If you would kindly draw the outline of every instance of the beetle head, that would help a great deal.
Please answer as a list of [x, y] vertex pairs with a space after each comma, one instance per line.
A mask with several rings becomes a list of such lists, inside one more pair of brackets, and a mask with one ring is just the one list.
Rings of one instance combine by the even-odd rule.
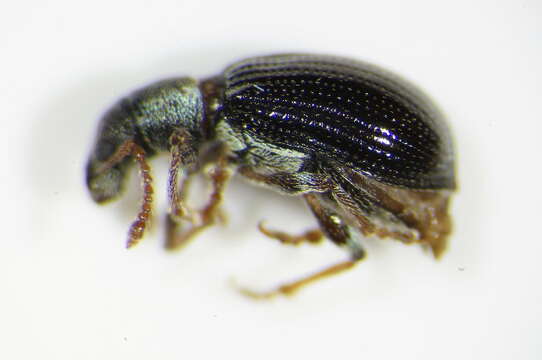
[[116, 104], [105, 114], [101, 120], [97, 138], [92, 152], [89, 158], [86, 171], [86, 181], [92, 197], [97, 202], [104, 202], [113, 198], [121, 192], [124, 177], [129, 163], [127, 158], [123, 159], [117, 163], [110, 167], [104, 169], [104, 165], [124, 142], [134, 139], [136, 133], [134, 124], [130, 114], [129, 105], [127, 100], [122, 100]]
[[195, 80], [190, 78], [176, 78], [163, 80], [152, 84], [137, 91], [115, 104], [102, 118], [95, 145], [90, 157], [87, 167], [87, 185], [93, 199], [97, 202], [103, 202], [113, 198], [121, 192], [130, 160], [129, 155], [111, 166], [104, 166], [115, 152], [127, 141], [132, 141], [142, 147], [148, 156], [158, 152], [170, 150], [170, 138], [175, 131], [181, 129], [189, 133], [194, 143], [202, 138], [203, 103], [201, 93]]

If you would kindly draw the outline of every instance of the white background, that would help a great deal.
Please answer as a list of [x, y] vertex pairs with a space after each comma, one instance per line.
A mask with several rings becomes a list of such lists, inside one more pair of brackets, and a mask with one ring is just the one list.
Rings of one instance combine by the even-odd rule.
[[[156, 359], [233, 358], [240, 359], [337, 358], [374, 359], [542, 359], [542, 332], [540, 147], [542, 111], [542, 4], [538, 1], [306, 1], [129, 1], [20, 1], [0, 4], [0, 143], [1, 148], [0, 225], [0, 359]], [[200, 77], [218, 73], [228, 64], [247, 55], [305, 51], [345, 55], [376, 63], [411, 79], [432, 96], [448, 116], [456, 140], [459, 190], [452, 207], [455, 226], [448, 253], [438, 263], [416, 246], [409, 247], [389, 240], [367, 239], [368, 259], [354, 270], [305, 289], [296, 297], [256, 303], [243, 297], [231, 286], [231, 280], [263, 290], [341, 259], [347, 255], [332, 245], [285, 247], [261, 236], [255, 226], [263, 218], [272, 226], [297, 233], [315, 224], [302, 203], [253, 187], [237, 178], [227, 191], [225, 207], [231, 217], [228, 225], [207, 231], [178, 254], [162, 250], [167, 158], [153, 161], [158, 201], [152, 230], [140, 245], [129, 251], [124, 249], [126, 231], [139, 205], [138, 179], [132, 175], [124, 198], [101, 208], [91, 201], [84, 184], [84, 167], [101, 113], [120, 96], [151, 81], [168, 76], [189, 75]]]

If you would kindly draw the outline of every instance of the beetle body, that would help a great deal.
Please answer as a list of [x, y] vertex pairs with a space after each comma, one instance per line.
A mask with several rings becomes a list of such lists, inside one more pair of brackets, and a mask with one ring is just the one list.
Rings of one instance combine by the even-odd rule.
[[[213, 224], [226, 174], [237, 172], [254, 182], [290, 195], [303, 196], [319, 223], [322, 234], [337, 244], [351, 250], [351, 260], [327, 269], [309, 279], [341, 271], [363, 257], [359, 234], [394, 238], [405, 242], [429, 245], [436, 257], [441, 254], [451, 227], [447, 209], [449, 196], [455, 187], [452, 142], [442, 115], [425, 95], [407, 82], [372, 65], [341, 58], [317, 55], [277, 55], [247, 59], [231, 65], [221, 75], [199, 82], [186, 78], [162, 81], [138, 91], [117, 104], [104, 117], [87, 170], [87, 181], [93, 198], [98, 201], [109, 200], [120, 192], [127, 166], [127, 157], [139, 148], [139, 153], [150, 155], [164, 150], [172, 154], [169, 188], [172, 224], [191, 217], [195, 230]], [[213, 201], [199, 213], [199, 220], [187, 215], [177, 178], [179, 171], [185, 168], [184, 179], [202, 168], [204, 161], [215, 164]], [[265, 233], [284, 242], [294, 242], [294, 237], [262, 229]], [[304, 284], [308, 279], [304, 279], [277, 291], [287, 293]], [[141, 237], [146, 217], [139, 218], [137, 237]], [[189, 231], [185, 238], [196, 233]]]

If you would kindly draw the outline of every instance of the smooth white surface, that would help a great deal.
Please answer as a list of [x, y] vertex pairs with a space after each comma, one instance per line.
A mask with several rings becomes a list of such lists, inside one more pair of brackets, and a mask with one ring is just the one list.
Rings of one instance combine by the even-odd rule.
[[[542, 113], [542, 7], [540, 1], [384, 1], [231, 1], [213, 2], [205, 1], [25, 1], [0, 4], [1, 197], [0, 286], [0, 358], [5, 359], [287, 359], [291, 358], [322, 359], [542, 359], [541, 215], [540, 170], [540, 140]], [[448, 253], [437, 263], [419, 249], [391, 241], [367, 240], [369, 259], [352, 271], [308, 288], [293, 298], [261, 303], [246, 300], [231, 287], [230, 279], [262, 290], [342, 258], [346, 255], [331, 244], [288, 248], [266, 239], [255, 230], [261, 218], [282, 229], [299, 232], [315, 223], [301, 203], [250, 186], [237, 179], [227, 191], [225, 207], [231, 216], [228, 227], [211, 229], [179, 253], [171, 254], [161, 249], [167, 159], [153, 161], [158, 200], [153, 231], [133, 251], [123, 249], [126, 231], [137, 209], [139, 196], [136, 176], [132, 176], [127, 194], [118, 202], [100, 208], [91, 201], [84, 184], [83, 170], [100, 114], [120, 96], [148, 82], [170, 75], [204, 76], [218, 73], [225, 65], [244, 56], [292, 51], [306, 51], [346, 55], [376, 63], [407, 77], [431, 94], [448, 116], [456, 138], [460, 191], [453, 201], [455, 228]]]

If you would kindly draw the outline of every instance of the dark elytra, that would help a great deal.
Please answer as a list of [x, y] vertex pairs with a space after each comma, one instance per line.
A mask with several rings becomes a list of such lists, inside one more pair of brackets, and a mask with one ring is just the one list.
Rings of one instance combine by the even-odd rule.
[[441, 116], [428, 99], [420, 92], [404, 81], [371, 65], [335, 57], [293, 55], [289, 56], [274, 56], [248, 60], [231, 66], [224, 73], [226, 91], [221, 112], [226, 122], [269, 143], [339, 161], [380, 182], [418, 189], [454, 189], [454, 172], [451, 142], [447, 128], [443, 126]]
[[[260, 227], [263, 233], [284, 243], [315, 242], [324, 236], [350, 251], [351, 258], [307, 277], [263, 294], [244, 290], [250, 296], [266, 297], [280, 293], [290, 294], [307, 283], [349, 268], [365, 256], [359, 235], [393, 238], [408, 243], [419, 243], [431, 249], [437, 258], [444, 250], [452, 226], [447, 210], [449, 198], [455, 187], [452, 143], [449, 131], [439, 110], [422, 92], [406, 81], [373, 65], [338, 57], [319, 55], [288, 54], [252, 58], [232, 64], [222, 74], [199, 82], [190, 78], [166, 79], [143, 88], [118, 102], [103, 116], [95, 146], [87, 165], [87, 183], [94, 200], [101, 202], [114, 198], [120, 193], [132, 158], [138, 163], [144, 180], [144, 201], [137, 219], [130, 228], [128, 246], [135, 244], [142, 236], [151, 212], [152, 180], [146, 158], [160, 152], [169, 152], [171, 156], [168, 191], [171, 208], [168, 217], [167, 248], [177, 248], [205, 228], [217, 222], [224, 185], [233, 173], [238, 173], [252, 181], [283, 193], [303, 197], [319, 223], [319, 229], [300, 236], [294, 236]], [[199, 211], [190, 210], [184, 205], [188, 179], [203, 169], [209, 164], [213, 192], [207, 205]]]

